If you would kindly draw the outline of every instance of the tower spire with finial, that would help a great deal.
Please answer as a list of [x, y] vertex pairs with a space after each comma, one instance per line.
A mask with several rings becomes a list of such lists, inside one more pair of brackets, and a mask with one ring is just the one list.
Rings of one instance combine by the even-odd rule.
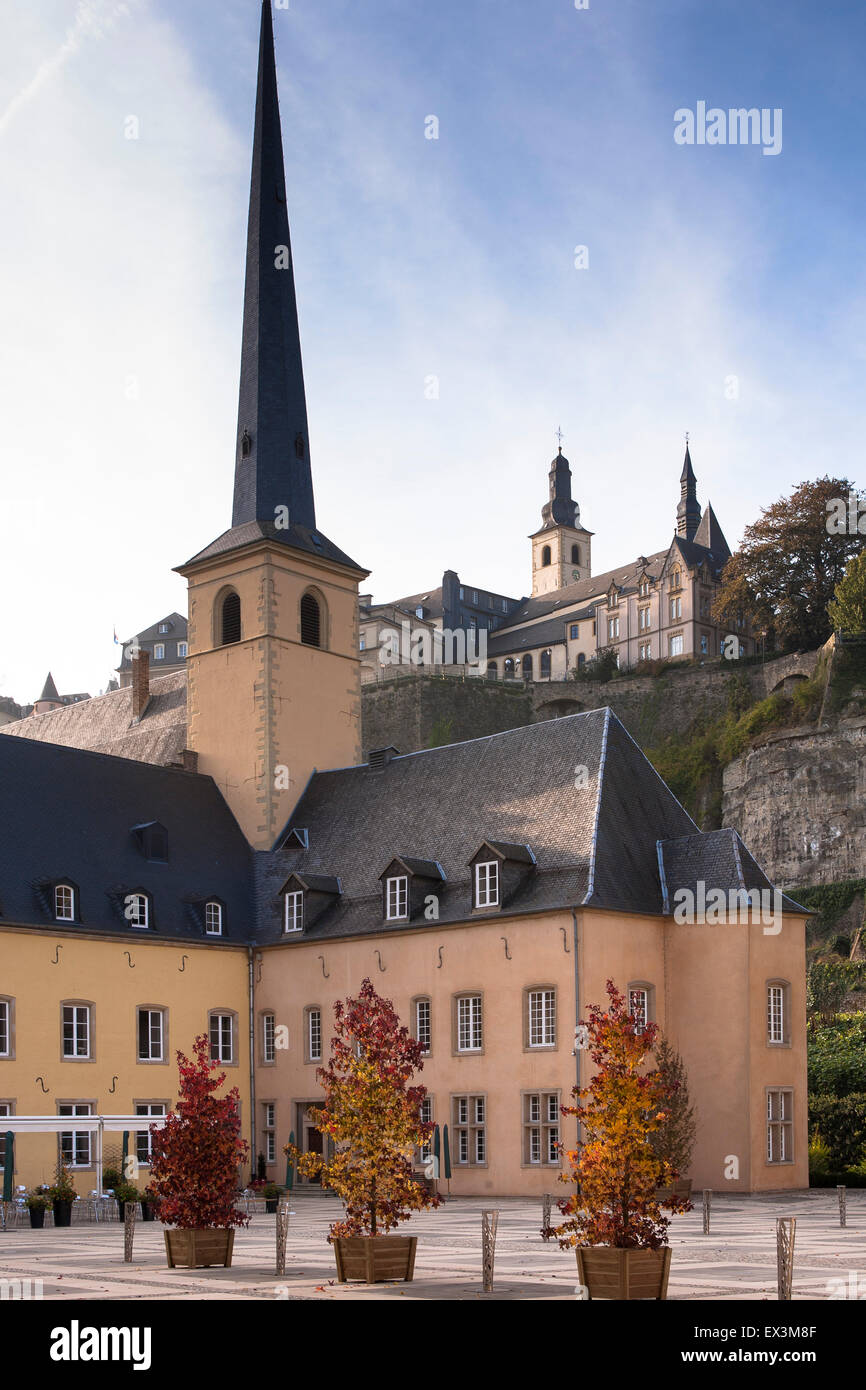
[[696, 492], [696, 479], [692, 466], [689, 447], [689, 432], [685, 433], [686, 444], [684, 460], [680, 481], [681, 495], [677, 508], [676, 533], [689, 541], [693, 540], [701, 519], [701, 511]]

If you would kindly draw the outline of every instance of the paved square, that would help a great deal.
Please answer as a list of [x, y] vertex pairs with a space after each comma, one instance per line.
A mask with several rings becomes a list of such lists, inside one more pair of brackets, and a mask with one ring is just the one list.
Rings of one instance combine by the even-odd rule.
[[[414, 1283], [371, 1287], [337, 1284], [334, 1255], [326, 1240], [328, 1226], [342, 1210], [335, 1198], [301, 1190], [293, 1196], [285, 1277], [275, 1277], [275, 1217], [256, 1213], [247, 1229], [236, 1232], [233, 1265], [229, 1270], [167, 1270], [162, 1227], [155, 1223], [137, 1224], [133, 1264], [123, 1263], [123, 1228], [118, 1222], [76, 1223], [69, 1229], [14, 1227], [0, 1234], [0, 1279], [42, 1279], [45, 1299], [125, 1300], [240, 1299], [574, 1300], [577, 1281], [576, 1256], [540, 1239], [541, 1201], [508, 1198], [497, 1201], [453, 1197], [438, 1212], [420, 1213], [400, 1229], [419, 1236]], [[713, 1196], [711, 1236], [703, 1236], [701, 1207], [673, 1220], [671, 1242], [673, 1251], [669, 1297], [676, 1300], [776, 1300], [776, 1217], [797, 1217], [794, 1277], [794, 1300], [866, 1296], [866, 1190], [848, 1191], [848, 1227], [840, 1229], [835, 1189], [757, 1197]], [[499, 1209], [494, 1292], [484, 1295], [481, 1282], [481, 1210], [492, 1207]]]

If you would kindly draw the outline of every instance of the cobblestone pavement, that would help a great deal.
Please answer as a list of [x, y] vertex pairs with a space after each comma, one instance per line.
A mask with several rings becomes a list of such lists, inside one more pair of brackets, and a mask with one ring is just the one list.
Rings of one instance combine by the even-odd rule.
[[[193, 1271], [167, 1269], [162, 1228], [157, 1223], [138, 1223], [132, 1264], [123, 1263], [123, 1228], [119, 1223], [75, 1224], [67, 1229], [13, 1227], [0, 1234], [0, 1279], [42, 1279], [44, 1299], [143, 1300], [414, 1299], [544, 1300], [575, 1299], [577, 1276], [575, 1255], [541, 1239], [542, 1209], [538, 1200], [453, 1198], [435, 1212], [418, 1214], [400, 1230], [419, 1236], [414, 1282], [373, 1287], [337, 1284], [334, 1255], [326, 1240], [328, 1226], [341, 1212], [336, 1198], [301, 1191], [293, 1196], [285, 1277], [275, 1277], [275, 1217], [254, 1214], [249, 1227], [236, 1233], [232, 1268]], [[711, 1235], [703, 1236], [700, 1204], [690, 1213], [674, 1218], [671, 1229], [672, 1260], [669, 1297], [675, 1300], [776, 1300], [776, 1217], [797, 1217], [793, 1295], [795, 1300], [866, 1297], [866, 1190], [848, 1191], [848, 1227], [840, 1228], [836, 1191], [831, 1189], [760, 1197], [713, 1196]], [[492, 1207], [499, 1210], [494, 1291], [484, 1295], [481, 1280], [481, 1210]]]

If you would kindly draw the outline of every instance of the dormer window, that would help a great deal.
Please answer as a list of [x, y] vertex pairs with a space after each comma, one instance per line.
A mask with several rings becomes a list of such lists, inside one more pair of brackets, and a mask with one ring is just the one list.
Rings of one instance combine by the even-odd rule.
[[608, 598], [608, 607], [614, 607], [618, 606], [618, 594], [617, 589], [611, 588]]
[[220, 902], [212, 900], [205, 904], [205, 934], [212, 936], [218, 936], [222, 934], [223, 928], [223, 908]]
[[649, 581], [646, 576], [643, 576], [640, 581], [639, 588], [639, 595], [642, 599], [649, 595], [650, 587]]
[[486, 907], [499, 906], [499, 864], [497, 860], [475, 863], [475, 907]]
[[148, 861], [166, 863], [168, 859], [168, 840], [166, 828], [160, 823], [155, 821], [137, 825], [132, 828], [133, 833], [137, 838], [143, 854]]
[[405, 919], [408, 914], [408, 879], [407, 875], [389, 877], [386, 881], [385, 904], [386, 908], [386, 920], [391, 921]]
[[54, 910], [56, 921], [75, 921], [75, 889], [69, 884], [57, 884], [54, 890]]
[[677, 567], [672, 571], [669, 588], [673, 591], [679, 590], [681, 587], [681, 571], [679, 567]]
[[159, 630], [158, 628], [160, 634], [167, 634], [170, 630], [171, 624], [168, 622], [163, 622], [159, 624]]
[[285, 893], [284, 925], [284, 932], [289, 933], [302, 931], [304, 919], [304, 896], [303, 891], [293, 891]]
[[130, 926], [135, 928], [146, 929], [150, 927], [150, 903], [147, 895], [141, 892], [128, 895], [125, 901], [125, 909], [124, 914]]

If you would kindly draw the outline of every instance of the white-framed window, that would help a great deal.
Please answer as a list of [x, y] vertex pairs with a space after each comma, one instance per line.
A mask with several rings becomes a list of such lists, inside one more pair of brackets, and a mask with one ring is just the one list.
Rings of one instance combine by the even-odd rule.
[[0, 1057], [7, 1058], [11, 1055], [12, 1033], [11, 1010], [11, 1002], [7, 999], [0, 999]]
[[[433, 1119], [433, 1100], [431, 1096], [427, 1095], [421, 1102], [419, 1108], [419, 1118], [422, 1123], [432, 1123]], [[418, 1150], [418, 1159], [420, 1163], [425, 1164], [429, 1162], [432, 1155], [432, 1137], [429, 1142], [420, 1146]]]
[[304, 919], [304, 898], [303, 891], [294, 891], [285, 893], [285, 908], [284, 929], [285, 933], [302, 931]]
[[560, 1092], [531, 1092], [523, 1094], [523, 1164], [533, 1166], [560, 1166], [559, 1144], [560, 1140]]
[[55, 919], [59, 921], [71, 921], [75, 919], [75, 891], [69, 884], [57, 884], [54, 890], [54, 903]]
[[307, 1060], [312, 1062], [321, 1061], [322, 1057], [322, 1016], [321, 1009], [317, 1007], [309, 1007], [306, 1012], [306, 1034]]
[[682, 618], [682, 600], [680, 596], [670, 599], [670, 621], [673, 622]]
[[767, 1163], [772, 1164], [793, 1162], [793, 1090], [789, 1088], [767, 1088]]
[[165, 1024], [164, 1011], [160, 1009], [138, 1008], [138, 1061], [161, 1062], [165, 1060]]
[[262, 1107], [263, 1117], [263, 1149], [266, 1163], [273, 1165], [276, 1161], [276, 1135], [275, 1130], [276, 1126], [275, 1111], [275, 1102], [265, 1102]]
[[274, 1013], [269, 1012], [262, 1015], [262, 1059], [264, 1063], [275, 1063], [275, 1017]]
[[160, 634], [167, 634], [170, 629], [170, 625], [167, 621], [159, 624], [158, 630]]
[[452, 1109], [455, 1137], [456, 1160], [458, 1164], [470, 1166], [485, 1165], [487, 1161], [486, 1128], [486, 1095], [463, 1095], [452, 1097]]
[[223, 911], [222, 904], [216, 901], [208, 901], [205, 906], [205, 930], [207, 935], [221, 935], [223, 927]]
[[638, 652], [639, 654], [639, 660], [644, 661], [651, 660], [651, 642], [643, 642], [639, 644]]
[[232, 1064], [235, 1060], [234, 1033], [234, 1017], [231, 1013], [223, 1012], [214, 1012], [209, 1015], [210, 1059], [218, 1062]]
[[481, 1051], [483, 1045], [482, 995], [465, 995], [457, 997], [457, 1051], [461, 1053]]
[[359, 649], [362, 651], [366, 650], [366, 638], [362, 635], [359, 640]]
[[[136, 1156], [139, 1163], [146, 1166], [150, 1165], [152, 1154], [151, 1135], [149, 1129], [136, 1131]], [[135, 1105], [135, 1115], [153, 1119], [166, 1116], [166, 1104], [162, 1102], [140, 1102]]]
[[150, 904], [147, 895], [142, 893], [128, 894], [124, 914], [130, 926], [135, 928], [144, 929], [148, 928], [150, 924], [149, 913]]
[[772, 981], [767, 986], [767, 1045], [784, 1045], [790, 1041], [789, 1024], [790, 1013], [789, 1006], [789, 985], [784, 981]]
[[[92, 1166], [91, 1147], [91, 1133], [87, 1130], [74, 1130], [62, 1131], [59, 1136], [60, 1153], [64, 1164], [68, 1167], [79, 1167], [88, 1168]], [[72, 1103], [58, 1104], [58, 1116], [63, 1117], [79, 1117], [90, 1116], [93, 1112], [91, 1103]]]
[[639, 585], [639, 596], [642, 598], [648, 597], [650, 588], [649, 582], [646, 578], [642, 578]]
[[669, 656], [678, 656], [683, 654], [683, 634], [676, 634], [669, 637]]
[[556, 1042], [556, 1001], [555, 990], [551, 988], [527, 991], [527, 1040], [529, 1048], [554, 1047]]
[[494, 860], [475, 864], [475, 907], [499, 906], [499, 862]]
[[611, 640], [618, 639], [620, 634], [620, 621], [618, 616], [608, 619], [608, 639]]
[[408, 879], [407, 875], [389, 877], [386, 881], [386, 920], [396, 920], [404, 918], [408, 915]]
[[501, 601], [502, 612], [507, 614], [508, 610], [508, 601], [505, 597]]
[[629, 989], [629, 1011], [635, 1021], [635, 1031], [638, 1035], [643, 1033], [649, 1019], [649, 989], [642, 987], [634, 987]]
[[178, 658], [183, 659], [187, 658], [188, 654], [188, 643], [185, 641], [179, 641], [177, 646]]
[[640, 630], [649, 630], [651, 626], [651, 611], [649, 606], [643, 606], [638, 609], [639, 627]]
[[164, 659], [165, 655], [165, 645], [162, 643], [155, 643], [154, 648], [154, 660], [158, 661]]
[[64, 1058], [83, 1060], [91, 1058], [91, 1005], [65, 1004], [62, 1007], [62, 1054]]
[[431, 1051], [432, 1033], [431, 1010], [431, 1000], [427, 998], [419, 998], [414, 1001], [414, 1036], [420, 1044], [424, 1055], [428, 1055]]

